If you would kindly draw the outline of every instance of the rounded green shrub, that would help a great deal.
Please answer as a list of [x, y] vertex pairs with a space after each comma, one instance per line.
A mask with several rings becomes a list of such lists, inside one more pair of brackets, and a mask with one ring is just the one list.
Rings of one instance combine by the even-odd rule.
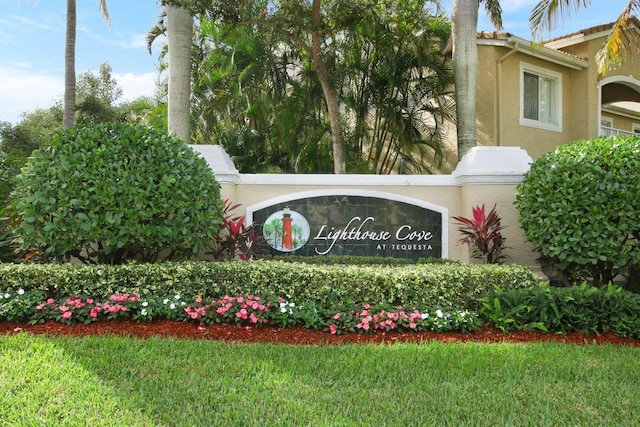
[[520, 215], [520, 223], [528, 239], [542, 255], [541, 259], [555, 265], [567, 283], [587, 279], [596, 284], [607, 283], [620, 273], [634, 283], [640, 268], [640, 139], [632, 137], [610, 137], [578, 141], [560, 147], [535, 161], [521, 183], [517, 186], [516, 205]]
[[207, 249], [220, 227], [223, 204], [220, 198], [220, 188], [205, 160], [180, 140], [163, 132], [137, 125], [118, 123], [73, 128], [54, 134], [48, 146], [35, 151], [18, 178], [12, 200], [19, 219], [17, 230], [26, 247], [36, 247], [60, 261], [75, 257], [85, 262], [117, 264], [134, 260], [145, 262], [185, 258]]

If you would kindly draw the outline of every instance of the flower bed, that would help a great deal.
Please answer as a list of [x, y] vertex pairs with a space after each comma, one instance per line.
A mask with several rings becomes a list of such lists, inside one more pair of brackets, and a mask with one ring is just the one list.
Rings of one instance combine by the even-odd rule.
[[477, 329], [480, 323], [476, 314], [467, 310], [437, 308], [433, 309], [382, 305], [374, 306], [369, 305], [332, 308], [310, 303], [297, 305], [279, 297], [265, 297], [250, 295], [225, 296], [217, 299], [196, 298], [192, 301], [186, 301], [179, 295], [168, 297], [142, 297], [137, 293], [114, 294], [105, 300], [75, 296], [60, 299], [46, 298], [38, 291], [19, 291], [0, 293], [0, 319], [16, 322], [25, 321], [32, 325], [52, 321], [68, 325], [80, 323], [86, 325], [100, 321], [126, 321], [149, 322], [160, 319], [193, 322], [203, 329], [205, 325], [222, 324], [256, 327], [266, 325], [280, 328], [300, 326], [308, 329], [327, 331], [334, 335], [353, 332], [364, 333], [399, 331], [429, 332], [466, 331]]

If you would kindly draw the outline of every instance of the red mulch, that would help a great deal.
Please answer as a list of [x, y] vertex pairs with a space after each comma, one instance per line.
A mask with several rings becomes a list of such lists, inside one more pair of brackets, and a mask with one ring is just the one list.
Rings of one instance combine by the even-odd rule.
[[421, 342], [430, 341], [438, 341], [454, 343], [467, 342], [481, 342], [485, 343], [508, 342], [516, 343], [521, 342], [544, 341], [561, 342], [569, 344], [606, 344], [640, 346], [640, 340], [632, 340], [621, 338], [609, 333], [598, 335], [587, 335], [576, 333], [571, 333], [564, 335], [533, 332], [515, 332], [505, 333], [493, 327], [484, 327], [478, 331], [466, 333], [456, 332], [441, 333], [423, 332], [379, 332], [372, 334], [360, 334], [352, 333], [340, 335], [333, 335], [328, 332], [316, 331], [298, 327], [289, 328], [261, 327], [241, 327], [226, 324], [210, 325], [200, 329], [196, 324], [166, 320], [158, 320], [150, 323], [128, 321], [112, 322], [96, 322], [86, 326], [81, 324], [70, 326], [51, 321], [44, 324], [30, 325], [24, 323], [0, 322], [0, 334], [11, 334], [25, 331], [32, 334], [87, 336], [111, 335], [144, 338], [155, 336], [176, 338], [199, 339], [212, 339], [229, 342], [260, 342], [313, 345], [319, 344], [369, 343]]

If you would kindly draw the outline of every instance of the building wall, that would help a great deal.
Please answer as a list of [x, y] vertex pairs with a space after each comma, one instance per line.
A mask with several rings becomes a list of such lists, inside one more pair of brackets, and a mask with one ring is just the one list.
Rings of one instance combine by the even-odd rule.
[[[479, 70], [477, 93], [478, 137], [480, 146], [518, 146], [523, 148], [535, 159], [558, 146], [573, 140], [587, 137], [592, 133], [597, 136], [597, 115], [589, 117], [592, 100], [597, 103], [597, 94], [594, 80], [593, 93], [586, 90], [589, 82], [589, 74], [584, 71], [574, 70], [519, 52], [511, 53], [511, 49], [503, 46], [479, 45]], [[520, 68], [522, 63], [560, 74], [562, 81], [562, 131], [547, 130], [520, 124]]]

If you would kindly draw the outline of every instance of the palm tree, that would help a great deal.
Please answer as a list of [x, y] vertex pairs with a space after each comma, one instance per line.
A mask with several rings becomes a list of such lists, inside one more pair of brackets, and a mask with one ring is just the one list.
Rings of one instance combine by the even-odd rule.
[[[638, 43], [638, 39], [634, 32], [628, 31], [634, 22], [632, 13], [640, 11], [640, 0], [630, 0], [617, 19], [607, 40], [596, 56], [599, 72], [604, 74], [609, 66], [620, 64], [622, 57], [633, 43]], [[559, 16], [563, 22], [570, 14], [572, 10], [579, 11], [580, 7], [586, 7], [591, 4], [591, 0], [541, 0], [532, 10], [529, 20], [534, 38], [543, 32], [554, 30]]]
[[[65, 86], [64, 103], [63, 126], [65, 129], [73, 126], [75, 122], [76, 90], [75, 59], [76, 31], [76, 0], [67, 0], [67, 12], [65, 51]], [[106, 4], [106, 0], [97, 0], [101, 11], [106, 22], [109, 23], [109, 17]]]
[[169, 59], [168, 110], [168, 130], [186, 143], [190, 143], [190, 109], [191, 87], [191, 54], [193, 27], [193, 17], [186, 9], [175, 6], [166, 5], [168, 49]]
[[467, 151], [477, 145], [476, 114], [476, 104], [475, 100], [478, 59], [476, 42], [477, 34], [478, 8], [479, 4], [483, 3], [492, 22], [497, 29], [502, 29], [502, 11], [499, 0], [453, 0], [452, 5], [451, 18], [452, 22], [453, 64], [456, 104], [457, 126], [458, 159], [462, 158]]

